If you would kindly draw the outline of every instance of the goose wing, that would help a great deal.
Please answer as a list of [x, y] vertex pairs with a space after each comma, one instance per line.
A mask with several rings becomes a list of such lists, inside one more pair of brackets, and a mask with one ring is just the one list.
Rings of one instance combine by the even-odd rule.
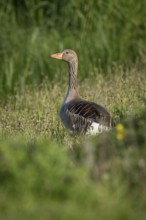
[[72, 129], [75, 131], [83, 133], [86, 132], [93, 122], [95, 122], [99, 124], [102, 124], [106, 126], [110, 127], [111, 118], [110, 115], [102, 106], [98, 105], [95, 103], [82, 100], [79, 100], [75, 101], [75, 100], [66, 104], [66, 113], [71, 123]]

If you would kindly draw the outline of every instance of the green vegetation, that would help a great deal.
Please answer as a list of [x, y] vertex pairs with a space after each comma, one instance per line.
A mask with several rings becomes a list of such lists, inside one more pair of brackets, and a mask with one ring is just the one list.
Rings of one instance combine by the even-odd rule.
[[[145, 70], [146, 26], [145, 22], [146, 10], [146, 1], [137, 2], [136, 0], [124, 1], [64, 1], [49, 1], [21, 0], [12, 0], [8, 1], [0, 0], [0, 7], [0, 140], [0, 220], [12, 219], [33, 219], [37, 220], [46, 219], [60, 220], [77, 219], [104, 219], [115, 220], [119, 219], [133, 220], [146, 218], [146, 118], [146, 74]], [[64, 128], [60, 121], [58, 114], [59, 107], [65, 94], [67, 85], [67, 67], [64, 63], [49, 58], [50, 54], [63, 50], [65, 48], [71, 48], [78, 52], [79, 58], [79, 92], [83, 98], [99, 103], [107, 108], [113, 116], [116, 127], [108, 133], [93, 137], [73, 137]]]
[[106, 73], [116, 63], [129, 66], [131, 62], [138, 62], [139, 67], [145, 66], [146, 40], [146, 25], [145, 21], [146, 13], [146, 2], [143, 0], [140, 3], [135, 0], [129, 1], [118, 1], [114, 0], [106, 1], [62, 1], [56, 0], [52, 2], [42, 0], [38, 1], [30, 0], [22, 0], [20, 5], [20, 0], [8, 0], [10, 1], [1, 0], [0, 7], [0, 71], [1, 75], [0, 80], [0, 93], [4, 95], [7, 92], [14, 92], [16, 86], [23, 88], [24, 84], [40, 83], [46, 75], [50, 80], [54, 79], [62, 81], [62, 72], [64, 72], [64, 64], [62, 66], [55, 61], [49, 60], [49, 54], [63, 50], [65, 48], [71, 48], [78, 52], [80, 65], [80, 78], [82, 79], [96, 75], [98, 67]]

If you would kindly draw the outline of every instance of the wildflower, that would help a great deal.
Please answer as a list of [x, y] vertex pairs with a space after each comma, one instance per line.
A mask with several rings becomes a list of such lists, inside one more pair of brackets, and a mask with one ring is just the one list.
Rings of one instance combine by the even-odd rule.
[[116, 128], [118, 132], [124, 132], [124, 128], [123, 124], [120, 123], [116, 125]]
[[118, 132], [116, 136], [117, 140], [123, 140], [124, 138], [124, 133], [122, 132], [123, 133]]
[[118, 140], [123, 140], [124, 138], [124, 133], [125, 129], [123, 125], [123, 124], [120, 123], [116, 125], [117, 132], [116, 137]]

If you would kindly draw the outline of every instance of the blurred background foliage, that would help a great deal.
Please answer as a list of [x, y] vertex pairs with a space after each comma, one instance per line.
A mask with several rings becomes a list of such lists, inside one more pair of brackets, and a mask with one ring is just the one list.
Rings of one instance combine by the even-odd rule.
[[88, 77], [92, 78], [96, 73], [97, 68], [101, 68], [102, 72], [107, 73], [110, 67], [116, 63], [123, 65], [129, 65], [136, 62], [141, 66], [145, 65], [146, 45], [146, 25], [145, 21], [146, 13], [146, 1], [127, 0], [115, 1], [117, 0], [103, 1], [100, 0], [96, 1], [92, 0], [90, 1], [82, 0], [76, 1], [56, 0], [52, 1], [48, 0], [0, 0], [0, 75], [0, 93], [4, 95], [7, 92], [14, 92], [16, 86], [22, 87], [26, 84], [40, 83], [46, 75], [51, 81], [53, 79], [62, 81], [62, 73], [65, 67], [49, 59], [49, 54], [68, 48], [76, 50], [79, 56], [80, 65], [79, 66], [81, 79]]
[[[145, 210], [146, 200], [146, 150], [145, 146], [146, 142], [146, 134], [140, 131], [146, 130], [146, 115], [144, 112], [140, 119], [130, 119], [128, 123], [120, 124], [109, 134], [102, 135], [92, 138], [82, 137], [72, 140], [72, 148], [66, 149], [57, 141], [45, 139], [33, 140], [27, 140], [26, 137], [16, 136], [12, 136], [6, 140], [0, 137], [0, 213], [1, 219], [33, 219], [37, 220], [46, 219], [60, 219], [64, 220], [71, 219], [96, 219], [97, 215], [100, 220], [107, 218], [110, 220], [128, 219], [126, 220], [137, 219], [145, 220], [146, 214]], [[123, 138], [119, 139], [118, 136], [119, 132], [124, 132]], [[67, 139], [71, 142], [71, 137]], [[119, 129], [121, 125], [123, 129]]]

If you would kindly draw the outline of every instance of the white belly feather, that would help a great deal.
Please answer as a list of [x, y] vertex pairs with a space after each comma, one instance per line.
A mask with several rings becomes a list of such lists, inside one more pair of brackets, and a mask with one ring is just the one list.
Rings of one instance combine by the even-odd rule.
[[98, 124], [100, 123], [93, 122], [88, 130], [87, 130], [86, 134], [89, 135], [95, 135], [105, 131], [109, 131], [110, 129], [110, 128], [104, 125]]

